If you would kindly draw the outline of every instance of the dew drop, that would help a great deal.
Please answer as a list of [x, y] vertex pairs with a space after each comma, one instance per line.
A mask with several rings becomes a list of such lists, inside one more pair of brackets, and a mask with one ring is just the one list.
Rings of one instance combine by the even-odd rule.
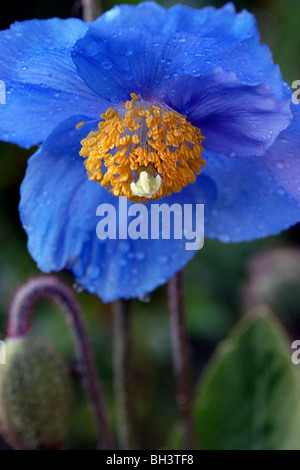
[[145, 253], [141, 252], [137, 252], [135, 255], [135, 257], [138, 261], [142, 261], [144, 260], [146, 256]]
[[143, 295], [137, 298], [142, 302], [145, 303], [149, 303], [151, 300], [151, 295], [147, 294]]
[[282, 161], [278, 161], [276, 164], [277, 168], [279, 169], [283, 169], [284, 167], [284, 163]]
[[226, 234], [223, 234], [220, 238], [223, 243], [228, 243], [230, 241], [230, 237]]
[[129, 81], [130, 81], [134, 78], [133, 77], [131, 73], [129, 73], [123, 76], [124, 80]]
[[100, 268], [97, 266], [89, 266], [86, 273], [89, 278], [92, 279], [97, 279], [99, 277], [100, 273]]
[[118, 264], [122, 267], [123, 267], [127, 266], [128, 262], [125, 258], [120, 258], [118, 262]]
[[169, 261], [169, 257], [166, 255], [160, 255], [158, 258], [161, 263], [165, 264]]
[[73, 284], [73, 289], [78, 293], [80, 293], [84, 291], [84, 287], [76, 283]]
[[101, 66], [106, 70], [108, 70], [112, 68], [113, 66], [111, 62], [107, 60], [103, 60], [102, 62], [101, 60]]
[[130, 250], [130, 244], [126, 242], [121, 242], [119, 245], [120, 252], [121, 250], [124, 253], [128, 253]]

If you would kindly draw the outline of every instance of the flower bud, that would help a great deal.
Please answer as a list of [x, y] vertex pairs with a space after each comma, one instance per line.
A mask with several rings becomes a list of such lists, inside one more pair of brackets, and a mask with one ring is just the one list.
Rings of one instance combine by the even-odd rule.
[[7, 442], [15, 448], [23, 450], [44, 449], [56, 449], [60, 448], [68, 433], [72, 414], [73, 394], [71, 383], [65, 365], [60, 357], [48, 345], [29, 337], [6, 339], [6, 364], [0, 365], [0, 430]]

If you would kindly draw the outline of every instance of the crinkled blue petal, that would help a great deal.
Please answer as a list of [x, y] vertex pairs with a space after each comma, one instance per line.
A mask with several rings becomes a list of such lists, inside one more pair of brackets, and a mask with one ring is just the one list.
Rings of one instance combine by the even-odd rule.
[[291, 120], [290, 104], [291, 92], [289, 96], [278, 102], [265, 84], [257, 84], [257, 85], [241, 83], [234, 73], [226, 72], [221, 67], [217, 67], [206, 74], [198, 77], [186, 76], [177, 77], [170, 81], [170, 85], [161, 97], [167, 104], [187, 117], [192, 124], [200, 128], [205, 140], [203, 144], [205, 148], [220, 155], [245, 157], [262, 155], [273, 143], [281, 131], [287, 127]]
[[[56, 129], [37, 153], [30, 158], [26, 175], [21, 188], [20, 214], [23, 225], [28, 235], [28, 245], [29, 251], [41, 270], [45, 272], [57, 271], [67, 268], [73, 273], [77, 281], [90, 292], [98, 294], [104, 301], [111, 301], [121, 297], [126, 298], [144, 295], [167, 281], [173, 274], [179, 270], [195, 255], [195, 251], [186, 250], [186, 239], [133, 240], [129, 238], [122, 240], [99, 240], [96, 235], [96, 226], [100, 219], [96, 214], [97, 205], [107, 203], [112, 204], [118, 212], [119, 199], [111, 194], [98, 183], [89, 181], [84, 164], [83, 158], [79, 156], [80, 140], [89, 132], [91, 125], [85, 125], [77, 131], [74, 125], [79, 121], [85, 121], [85, 116], [79, 116], [68, 120]], [[200, 204], [204, 203], [210, 209], [215, 201], [215, 186], [207, 177], [203, 177], [201, 187], [196, 184], [190, 185], [181, 192], [170, 197], [161, 199], [158, 203]], [[148, 202], [147, 206], [150, 214], [152, 202]]]
[[167, 10], [152, 2], [144, 2], [136, 6], [121, 5], [115, 7], [103, 15], [89, 27], [87, 34], [76, 43], [72, 56], [82, 78], [94, 91], [104, 98], [113, 102], [126, 100], [132, 92], [138, 93], [145, 99], [155, 98], [174, 76], [207, 74], [213, 67], [220, 66], [226, 71], [233, 71], [239, 79], [247, 83], [265, 82], [279, 100], [282, 95], [282, 78], [278, 67], [274, 66], [269, 49], [261, 44], [254, 17], [246, 11], [236, 14], [232, 4], [227, 5], [221, 9], [207, 8], [196, 10], [180, 5]]
[[0, 79], [5, 83], [6, 91], [6, 104], [0, 105], [0, 139], [14, 143], [28, 148], [43, 141], [59, 123], [71, 116], [80, 112], [88, 116], [97, 118], [108, 107], [106, 103], [88, 87], [78, 75], [76, 68], [71, 58], [70, 52], [75, 42], [84, 35], [87, 29], [87, 24], [78, 19], [63, 20], [56, 18], [48, 20], [32, 20], [13, 24], [10, 29], [0, 32]]
[[[246, 241], [278, 233], [300, 221], [300, 106], [293, 106], [294, 117], [288, 129], [282, 132], [272, 146], [263, 157], [244, 159], [233, 159], [206, 152], [207, 165], [205, 169], [205, 174], [211, 177], [217, 186], [217, 199], [215, 205], [205, 226], [205, 235], [226, 242], [233, 242]], [[201, 174], [196, 184], [201, 185]]]

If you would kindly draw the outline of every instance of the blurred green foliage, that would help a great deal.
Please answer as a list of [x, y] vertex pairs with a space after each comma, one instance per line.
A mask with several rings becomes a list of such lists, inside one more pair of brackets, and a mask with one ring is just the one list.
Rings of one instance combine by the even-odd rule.
[[258, 307], [255, 312], [235, 328], [228, 339], [220, 345], [200, 384], [199, 394], [196, 398], [195, 413], [200, 446], [205, 449], [268, 450], [299, 449], [300, 435], [300, 376], [291, 359], [289, 342], [281, 329], [265, 307]]
[[[291, 360], [291, 348], [289, 339], [269, 308], [261, 303], [233, 328], [226, 340], [221, 341], [202, 375], [196, 388], [194, 407], [194, 413], [198, 442], [198, 448], [206, 450], [298, 450], [300, 439], [300, 377], [299, 372]], [[175, 426], [170, 435], [167, 446], [177, 450], [182, 449], [183, 437], [179, 427]]]
[[[300, 228], [296, 227], [281, 235], [249, 243], [227, 244], [206, 240], [204, 247], [188, 265], [186, 271], [186, 296], [187, 320], [191, 342], [192, 361], [194, 381], [197, 381], [218, 343], [223, 340], [244, 313], [241, 289], [247, 278], [247, 267], [252, 257], [267, 249], [300, 244]], [[132, 300], [133, 328], [133, 363], [134, 379], [137, 385], [135, 401], [138, 412], [140, 440], [144, 448], [156, 448], [164, 445], [177, 419], [171, 358], [166, 288], [162, 287], [152, 294], [150, 303]], [[0, 340], [4, 337], [7, 308], [17, 287], [38, 271], [26, 248], [26, 239], [18, 215], [19, 188], [26, 169], [26, 162], [32, 151], [26, 151], [14, 146], [0, 143]], [[299, 38], [300, 4], [299, 0], [256, 0], [235, 0], [237, 9], [247, 8], [256, 15], [262, 38], [272, 49], [275, 62], [279, 63], [285, 80], [290, 84], [300, 77]], [[82, 292], [77, 294], [87, 322], [90, 335], [96, 354], [99, 373], [104, 385], [104, 392], [110, 409], [111, 419], [115, 420], [112, 367], [113, 341], [113, 323], [111, 307], [103, 304], [97, 297]], [[29, 2], [6, 2], [1, 4], [1, 29], [7, 28], [12, 21], [34, 18], [81, 16], [79, 1], [38, 0]], [[37, 308], [33, 334], [47, 338], [69, 361], [71, 370], [76, 365], [71, 339], [59, 310], [48, 302], [41, 302]], [[95, 447], [95, 427], [79, 383], [78, 375], [73, 371], [74, 381], [77, 392], [77, 405], [71, 433], [65, 447], [71, 449], [89, 449]], [[183, 2], [198, 8], [209, 4], [221, 7], [225, 1], [196, 1]], [[226, 413], [235, 413], [234, 401], [238, 398], [228, 390]], [[255, 369], [255, 363], [252, 373], [253, 380], [259, 380], [265, 369]], [[71, 286], [74, 281], [68, 273], [61, 273], [59, 277]], [[115, 5], [111, 0], [104, 0], [102, 4], [103, 11]], [[214, 404], [214, 386], [211, 379], [205, 388], [213, 393], [211, 399]], [[205, 423], [211, 419], [210, 409], [201, 414]], [[210, 428], [212, 435], [209, 446], [214, 446], [216, 436]], [[218, 380], [223, 381], [228, 377], [224, 369]], [[225, 446], [239, 445], [236, 440], [228, 441]], [[274, 407], [275, 414], [280, 406], [279, 398]], [[166, 1], [160, 3], [170, 7], [174, 2]], [[281, 389], [283, 394], [289, 386], [289, 382]], [[300, 305], [297, 320], [300, 327]], [[255, 354], [263, 354], [262, 350], [255, 350]], [[274, 355], [278, 354], [274, 341]], [[258, 413], [267, 413], [266, 408]], [[249, 339], [248, 348], [253, 347]], [[234, 389], [236, 394], [242, 391]]]

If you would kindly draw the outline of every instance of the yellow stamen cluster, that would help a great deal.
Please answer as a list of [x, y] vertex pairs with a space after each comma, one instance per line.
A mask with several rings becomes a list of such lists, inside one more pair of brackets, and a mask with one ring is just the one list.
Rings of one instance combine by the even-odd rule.
[[131, 188], [131, 183], [137, 182], [141, 167], [149, 169], [161, 178], [161, 183], [158, 190], [150, 198], [158, 199], [166, 195], [170, 195], [174, 192], [178, 192], [185, 186], [195, 181], [197, 175], [201, 173], [201, 169], [206, 163], [201, 157], [203, 150], [201, 143], [204, 138], [199, 129], [191, 125], [184, 116], [173, 110], [162, 108], [152, 104], [136, 105], [139, 98], [134, 92], [131, 96], [132, 100], [126, 102], [124, 114], [110, 108], [101, 116], [102, 120], [98, 125], [98, 130], [90, 132], [86, 138], [82, 140], [80, 155], [86, 158], [85, 163], [89, 179], [100, 182], [103, 186], [110, 189], [115, 196], [124, 196], [133, 201], [147, 201], [146, 197], [136, 197]]

